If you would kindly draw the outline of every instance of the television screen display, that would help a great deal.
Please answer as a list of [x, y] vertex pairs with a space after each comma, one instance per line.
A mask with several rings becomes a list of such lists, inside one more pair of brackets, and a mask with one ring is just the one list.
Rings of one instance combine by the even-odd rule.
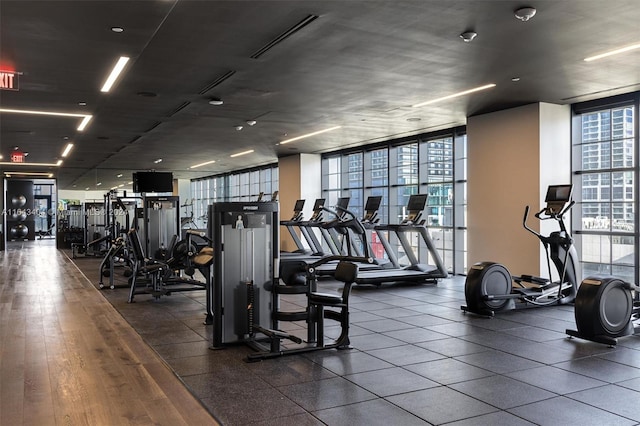
[[133, 189], [135, 193], [166, 192], [173, 192], [173, 176], [171, 172], [137, 172], [133, 174]]
[[407, 210], [411, 212], [419, 212], [423, 211], [426, 205], [427, 199], [427, 194], [417, 194], [415, 195], [411, 195], [408, 202]]

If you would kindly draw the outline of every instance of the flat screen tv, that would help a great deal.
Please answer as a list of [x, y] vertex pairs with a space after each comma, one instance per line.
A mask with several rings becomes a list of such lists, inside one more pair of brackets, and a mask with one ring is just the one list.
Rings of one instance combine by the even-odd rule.
[[173, 192], [173, 176], [171, 172], [135, 172], [133, 175], [133, 190], [137, 193], [146, 193], [155, 192], [159, 193], [168, 192]]

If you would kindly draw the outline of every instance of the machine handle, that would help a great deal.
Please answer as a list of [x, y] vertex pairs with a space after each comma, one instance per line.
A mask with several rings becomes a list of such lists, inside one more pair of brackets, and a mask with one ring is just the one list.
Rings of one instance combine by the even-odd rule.
[[[523, 227], [528, 231], [539, 238], [541, 235], [527, 225], [527, 221], [530, 208], [528, 205], [525, 208], [525, 210], [523, 218]], [[535, 214], [536, 218], [540, 218], [539, 216], [542, 211]]]

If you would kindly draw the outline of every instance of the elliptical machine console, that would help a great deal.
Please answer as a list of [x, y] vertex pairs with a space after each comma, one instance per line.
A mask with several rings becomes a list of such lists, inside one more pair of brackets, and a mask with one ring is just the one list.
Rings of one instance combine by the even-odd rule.
[[[538, 238], [545, 249], [547, 261], [548, 278], [531, 275], [512, 276], [504, 265], [487, 261], [474, 264], [469, 270], [465, 283], [465, 297], [467, 305], [460, 308], [464, 311], [492, 317], [496, 311], [508, 310], [529, 305], [538, 306], [545, 306], [572, 303], [576, 296], [578, 287], [579, 262], [572, 238], [565, 226], [563, 217], [576, 202], [571, 201], [572, 185], [549, 185], [545, 200], [546, 206], [534, 215], [538, 220], [555, 220], [558, 224], [559, 229], [545, 236], [532, 229], [526, 224], [530, 208], [526, 205], [523, 221], [523, 227]], [[551, 261], [558, 272], [559, 280], [552, 281]]]

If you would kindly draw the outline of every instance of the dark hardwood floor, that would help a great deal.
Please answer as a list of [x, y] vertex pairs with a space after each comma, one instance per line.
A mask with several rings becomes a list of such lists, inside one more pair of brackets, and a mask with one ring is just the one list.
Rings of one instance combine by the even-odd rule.
[[56, 248], [54, 240], [39, 240], [34, 242], [8, 243], [6, 251], [0, 253], [0, 425], [215, 425], [216, 421], [167, 366], [77, 268]]

